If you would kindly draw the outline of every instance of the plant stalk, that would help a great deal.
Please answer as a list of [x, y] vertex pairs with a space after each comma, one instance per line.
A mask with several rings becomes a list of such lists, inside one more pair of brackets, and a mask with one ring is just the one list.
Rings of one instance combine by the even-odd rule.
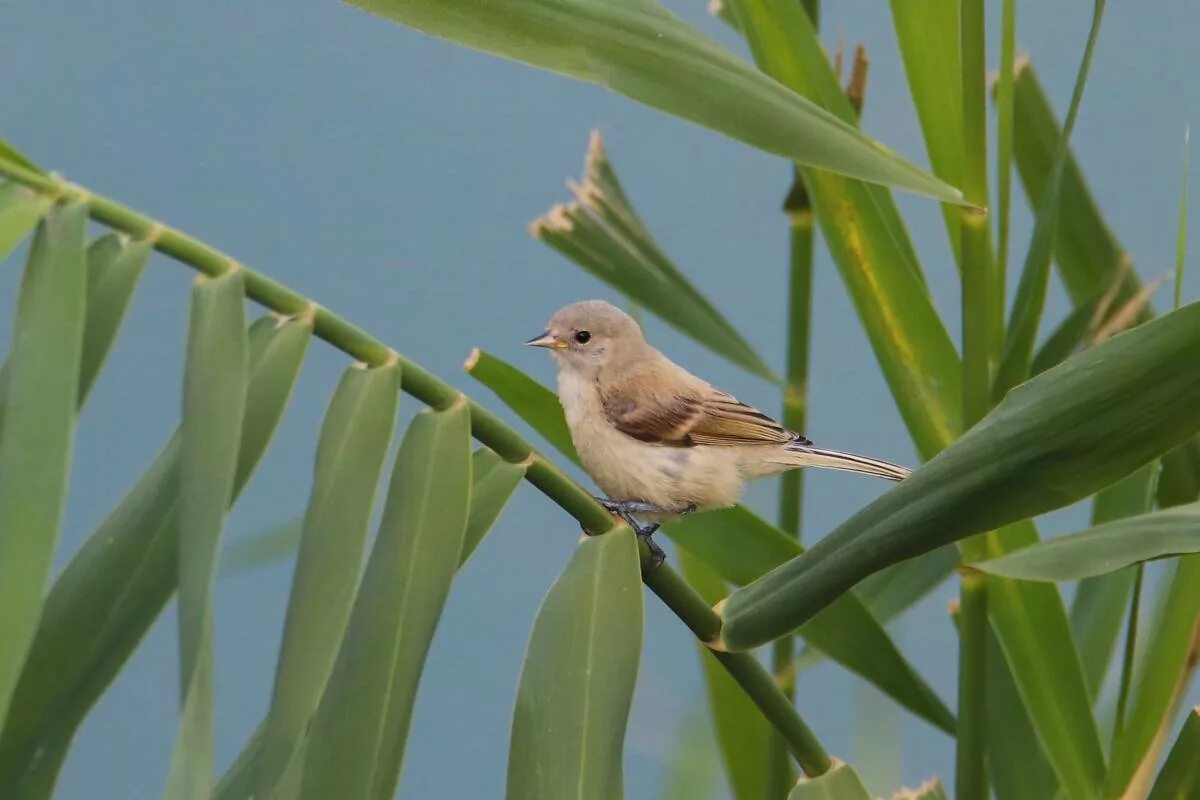
[[[963, 0], [960, 9], [960, 36], [963, 125], [963, 190], [965, 199], [975, 207], [964, 207], [961, 216], [963, 396], [963, 431], [971, 429], [989, 410], [991, 390], [991, 359], [998, 353], [1000, 338], [992, 330], [996, 287], [989, 253], [987, 207], [986, 52], [984, 0]], [[960, 595], [963, 629], [960, 637], [958, 725], [956, 748], [956, 796], [961, 800], [987, 800], [988, 790], [985, 766], [986, 734], [986, 676], [987, 616], [986, 575], [968, 570], [961, 576]], [[963, 543], [963, 553], [969, 556], [985, 547], [985, 533]]]
[[[402, 390], [433, 408], [444, 409], [463, 396], [469, 406], [472, 436], [508, 461], [526, 465], [525, 479], [579, 522], [591, 534], [605, 534], [617, 525], [613, 517], [585, 490], [530, 445], [524, 438], [477, 402], [353, 324], [284, 285], [250, 269], [215, 248], [117, 202], [60, 179], [41, 174], [0, 158], [0, 174], [58, 200], [81, 200], [87, 203], [90, 218], [135, 238], [145, 240], [157, 250], [206, 275], [217, 276], [234, 269], [242, 269], [247, 297], [283, 316], [312, 314], [315, 335], [361, 362], [374, 366], [400, 364]], [[822, 775], [832, 764], [828, 755], [764, 667], [750, 654], [720, 654], [719, 660], [778, 731], [807, 775]], [[721, 622], [708, 604], [666, 563], [642, 576], [647, 586], [705, 643], [719, 637]], [[643, 542], [639, 544], [643, 567], [648, 563], [649, 552]]]
[[958, 721], [955, 778], [956, 797], [962, 800], [987, 800], [988, 788], [983, 755], [986, 747], [986, 679], [988, 628], [986, 596], [987, 586], [986, 575], [977, 571], [964, 568], [961, 578], [958, 703], [957, 707]]
[[1144, 563], [1138, 563], [1135, 568], [1135, 576], [1130, 603], [1124, 650], [1110, 752], [1115, 752], [1124, 730], [1129, 693], [1131, 688], [1136, 651], [1141, 598], [1144, 575]]

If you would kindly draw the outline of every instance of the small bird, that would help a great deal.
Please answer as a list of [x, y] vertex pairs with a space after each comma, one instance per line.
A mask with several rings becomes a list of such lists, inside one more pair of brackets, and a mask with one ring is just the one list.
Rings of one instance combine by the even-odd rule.
[[908, 469], [884, 461], [814, 446], [808, 439], [683, 369], [646, 342], [640, 326], [628, 315], [605, 301], [587, 300], [563, 307], [550, 319], [546, 331], [525, 344], [549, 349], [558, 367], [557, 390], [574, 445], [584, 468], [607, 497], [596, 499], [623, 519], [649, 544], [654, 567], [666, 557], [651, 537], [661, 523], [690, 512], [731, 506], [738, 501], [745, 481], [803, 467], [821, 467], [901, 480], [909, 474]]

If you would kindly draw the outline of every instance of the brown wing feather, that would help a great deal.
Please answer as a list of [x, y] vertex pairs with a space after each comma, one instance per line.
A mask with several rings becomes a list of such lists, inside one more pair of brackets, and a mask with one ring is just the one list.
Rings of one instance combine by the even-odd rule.
[[804, 438], [786, 429], [767, 415], [723, 392], [711, 389], [702, 396], [644, 393], [639, 397], [629, 392], [602, 394], [601, 398], [608, 417], [617, 429], [641, 441], [671, 446], [687, 447], [697, 445], [727, 446], [761, 444], [809, 443]]

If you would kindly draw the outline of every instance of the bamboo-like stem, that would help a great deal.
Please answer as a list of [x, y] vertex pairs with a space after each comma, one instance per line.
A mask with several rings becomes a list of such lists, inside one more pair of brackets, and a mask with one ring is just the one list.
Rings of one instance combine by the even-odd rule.
[[986, 730], [984, 723], [986, 696], [985, 676], [986, 672], [988, 633], [986, 595], [987, 583], [985, 575], [973, 570], [964, 570], [961, 580], [959, 656], [958, 715], [955, 786], [956, 797], [962, 800], [986, 800], [988, 793], [984, 761]]
[[1012, 164], [1014, 121], [1014, 104], [1016, 0], [1002, 0], [1000, 58], [1000, 69], [996, 93], [997, 133], [997, 205], [998, 209], [997, 232], [997, 255], [995, 265], [999, 297], [994, 299], [994, 310], [1003, 320], [1011, 208]]
[[[960, 36], [963, 125], [963, 189], [965, 199], [977, 208], [964, 207], [961, 220], [963, 392], [963, 429], [969, 429], [987, 413], [990, 404], [991, 384], [990, 363], [999, 337], [993, 335], [992, 326], [996, 288], [989, 259], [987, 216], [983, 210], [988, 201], [986, 141], [985, 10], [983, 0], [963, 0], [960, 9]], [[987, 620], [986, 575], [971, 571], [962, 574], [960, 589], [963, 629], [960, 638], [958, 725], [956, 745], [956, 796], [961, 800], [986, 800], [988, 793], [985, 765], [986, 721], [986, 672]], [[983, 548], [985, 533], [964, 543], [963, 550], [968, 555]]]
[[[86, 201], [91, 218], [135, 238], [147, 240], [157, 250], [206, 275], [219, 276], [235, 266], [243, 271], [247, 297], [282, 315], [313, 314], [315, 335], [361, 362], [376, 366], [397, 362], [401, 368], [401, 390], [436, 409], [445, 409], [463, 396], [468, 404], [473, 437], [508, 461], [526, 464], [525, 478], [593, 534], [604, 534], [617, 526], [612, 516], [583, 488], [537, 451], [519, 434], [472, 399], [358, 327], [288, 287], [250, 269], [215, 248], [117, 202], [60, 179], [41, 174], [0, 158], [0, 175], [57, 199], [76, 199]], [[787, 698], [776, 687], [769, 672], [749, 654], [718, 654], [718, 658], [782, 737], [807, 774], [816, 776], [828, 770], [831, 760]], [[704, 642], [715, 641], [719, 636], [721, 621], [708, 604], [667, 564], [644, 573], [645, 584]], [[643, 541], [640, 545], [643, 566], [648, 563], [648, 551]]]

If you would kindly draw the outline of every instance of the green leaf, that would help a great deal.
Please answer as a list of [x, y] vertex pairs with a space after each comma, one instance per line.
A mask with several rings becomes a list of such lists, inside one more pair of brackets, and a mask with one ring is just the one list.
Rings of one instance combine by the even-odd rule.
[[1035, 224], [1006, 332], [1004, 351], [995, 377], [994, 395], [1000, 397], [1029, 376], [1035, 342], [1048, 288], [1049, 271], [1060, 210], [1062, 178], [1068, 153], [1068, 145], [1082, 98], [1105, 6], [1105, 0], [1094, 0], [1093, 16], [1087, 41], [1075, 83], [1065, 125], [1057, 143], [1046, 184], [1038, 198]]
[[871, 800], [871, 796], [862, 781], [852, 767], [843, 763], [837, 763], [826, 773], [814, 778], [802, 778], [788, 796], [788, 800]]
[[590, 273], [703, 345], [756, 375], [778, 382], [778, 377], [720, 312], [710, 303], [665, 255], [631, 205], [606, 154], [600, 134], [592, 132], [581, 184], [569, 184], [577, 199], [565, 205], [559, 205], [530, 225], [530, 233]]
[[62, 518], [70, 472], [85, 309], [86, 276], [84, 253], [85, 205], [73, 204], [54, 209], [40, 224], [31, 247], [18, 298], [7, 389], [4, 398], [6, 424], [0, 444], [0, 609], [0, 642], [0, 720], [4, 719], [38, 624]]
[[[985, 680], [987, 695], [985, 714], [987, 727], [986, 748], [988, 762], [991, 766], [988, 776], [998, 800], [1029, 800], [1033, 798], [1054, 798], [1058, 785], [1055, 773], [1047, 759], [1033, 723], [1026, 711], [1022, 697], [1005, 657], [999, 639], [989, 628], [988, 637]], [[1020, 765], [1013, 769], [1004, 765]]]
[[242, 271], [234, 269], [219, 277], [200, 276], [193, 288], [185, 373], [179, 461], [179, 535], [178, 558], [181, 722], [171, 761], [165, 797], [198, 800], [209, 797], [213, 784], [213, 650], [212, 590], [217, 568], [220, 538], [232, 498], [248, 383], [248, 344], [244, 320], [245, 291]]
[[11, 182], [2, 182], [0, 186], [0, 261], [6, 258], [34, 227], [39, 219], [46, 214], [52, 204], [51, 198], [18, 184]]
[[150, 246], [144, 242], [129, 242], [119, 235], [110, 233], [94, 241], [87, 251], [88, 274], [85, 330], [79, 386], [80, 406], [84, 402], [117, 336], [126, 311], [149, 256]]
[[472, 483], [469, 514], [460, 561], [460, 566], [468, 560], [496, 521], [524, 476], [525, 466], [506, 461], [489, 448], [482, 447], [476, 450], [472, 458]]
[[976, 563], [974, 567], [993, 573], [1024, 580], [1051, 581], [1070, 581], [1114, 572], [1132, 564], [1165, 557], [1200, 552], [1200, 504], [1189, 504], [1116, 521], [1060, 537], [1010, 553], [998, 559]]
[[249, 800], [254, 797], [254, 785], [257, 774], [259, 760], [261, 753], [261, 745], [264, 726], [261, 722], [251, 736], [247, 745], [221, 779], [215, 789], [213, 795], [214, 800]]
[[1075, 307], [1049, 335], [1034, 356], [1030, 370], [1031, 376], [1037, 375], [1054, 366], [1085, 347], [1094, 331], [1092, 325], [1101, 301], [1101, 297], [1096, 297], [1091, 300]]
[[[858, 513], [806, 553], [732, 595], [726, 607], [725, 643], [740, 650], [794, 628], [859, 580], [885, 566], [955, 540], [1066, 505], [1118, 479], [1196, 432], [1200, 422], [1194, 411], [1200, 401], [1200, 375], [1181, 367], [1200, 344], [1200, 304], [1192, 304], [1163, 318], [1113, 338], [1036, 377], [1014, 391], [978, 425], [896, 487]], [[987, 502], [1003, 490], [1004, 503]]]
[[[938, 0], [915, 3], [904, 0], [890, 0], [892, 19], [910, 91], [921, 127], [927, 152], [934, 174], [952, 185], [960, 185], [963, 159], [963, 121], [960, 59], [959, 4], [953, 0]], [[960, 210], [943, 206], [942, 211], [949, 238], [952, 257], [958, 260], [960, 256]]]
[[[1124, 569], [1111, 574], [1083, 580], [1078, 584], [1071, 610], [1071, 625], [1077, 641], [1091, 697], [1094, 702], [1101, 689], [1128, 606], [1129, 597], [1134, 581], [1134, 569]], [[1152, 492], [1158, 465], [1153, 462], [1098, 493], [1093, 500], [1092, 526], [1133, 516], [1150, 510], [1153, 501]]]
[[537, 382], [506, 362], [476, 348], [463, 366], [471, 376], [485, 385], [544, 439], [574, 463], [579, 464], [579, 459], [572, 442], [559, 401], [555, 395]]
[[703, 709], [693, 708], [681, 725], [673, 740], [672, 751], [665, 769], [664, 787], [660, 795], [663, 800], [713, 800], [719, 788], [718, 772], [711, 737], [705, 727]]
[[[769, 733], [770, 727], [760, 711], [713, 655], [707, 646], [698, 644], [714, 729], [726, 772], [736, 800], [760, 800], [766, 796]], [[699, 558], [686, 549], [680, 549], [679, 554], [680, 568], [686, 580], [711, 606], [728, 596], [728, 588], [724, 580]]]
[[961, 202], [960, 193], [758, 72], [651, 0], [554, 0], [533, 4], [518, 0], [500, 0], [482, 6], [469, 0], [353, 0], [353, 5], [434, 36], [603, 86], [647, 105], [713, 129], [758, 148], [796, 162], [906, 189], [952, 202]]
[[1162, 595], [1152, 623], [1143, 635], [1146, 643], [1144, 654], [1138, 666], [1125, 724], [1114, 745], [1112, 761], [1106, 783], [1108, 797], [1119, 797], [1141, 769], [1143, 760], [1151, 753], [1156, 739], [1170, 722], [1187, 686], [1193, 664], [1197, 621], [1200, 617], [1200, 556], [1189, 556], [1178, 560], [1173, 574]]
[[[805, 639], [837, 661], [869, 681], [917, 715], [948, 732], [953, 730], [953, 715], [898, 650], [882, 627], [852, 594], [840, 600], [799, 631]], [[690, 550], [725, 579], [737, 583], [747, 583], [804, 551], [797, 541], [741, 505], [688, 516], [668, 524], [664, 530], [679, 545]], [[552, 393], [513, 367], [485, 353], [477, 352], [467, 362], [468, 371], [490, 388], [548, 441], [569, 443], [569, 435], [560, 405]], [[563, 453], [578, 462], [573, 449]]]
[[386, 800], [395, 796], [416, 691], [426, 655], [459, 562], [467, 521], [471, 482], [470, 425], [466, 402], [458, 402], [443, 412], [424, 411], [416, 416], [399, 449], [381, 525], [329, 684], [321, 700], [306, 749], [302, 798], [356, 797]]
[[1196, 707], [1190, 712], [1158, 777], [1149, 796], [1149, 800], [1186, 800], [1200, 795], [1200, 707]]
[[[1200, 380], [1193, 371], [1180, 368], [1200, 342], [1200, 303], [1102, 343], [1021, 386], [965, 436], [874, 503], [862, 510], [806, 553], [732, 595], [724, 607], [723, 641], [731, 650], [747, 649], [795, 628], [858, 581], [880, 568], [972, 534], [993, 529], [1078, 500], [1117, 479], [1195, 433], [1200, 421], [1193, 412], [1200, 400]], [[1090, 710], [1077, 654], [1067, 628], [1046, 637], [1050, 617], [1038, 610], [1061, 608], [1054, 587], [989, 580], [989, 607], [1022, 695], [1062, 783], [1073, 797], [1093, 793], [1105, 767]]]
[[329, 404], [318, 442], [313, 482], [305, 515], [271, 701], [264, 728], [256, 787], [258, 797], [289, 796], [278, 785], [296, 754], [326, 686], [342, 643], [359, 579], [376, 492], [395, 425], [401, 375], [398, 365], [367, 369], [356, 365], [345, 370]]
[[[1112, 305], [1119, 308], [1134, 299], [1141, 288], [1129, 256], [1106, 223], [1073, 155], [1068, 151], [1062, 175], [1060, 216], [1055, 244], [1055, 257], [1060, 275], [1074, 304], [1082, 305], [1104, 295], [1111, 286], [1116, 289]], [[1032, 65], [1022, 59], [1016, 66], [1014, 89], [1015, 114], [1014, 155], [1027, 197], [1036, 198], [1042, 196], [1059, 136], [1058, 124]], [[1165, 457], [1158, 490], [1159, 502], [1164, 505], [1175, 505], [1193, 501], [1200, 495], [1200, 443], [1190, 442]], [[1146, 305], [1137, 317], [1139, 322], [1153, 317], [1153, 310]]]
[[[49, 798], [63, 758], [80, 723], [129, 658], [176, 588], [178, 528], [178, 463], [180, 436], [178, 431], [114, 511], [87, 540], [53, 585], [0, 738], [0, 787], [16, 787], [22, 800]], [[251, 467], [258, 462], [283, 411], [312, 333], [311, 320], [291, 319], [279, 326], [273, 318], [262, 318], [249, 328], [253, 374], [247, 397], [247, 412], [243, 426], [240, 462]], [[251, 470], [239, 471], [234, 494], [240, 493]], [[265, 430], [251, 430], [252, 422]]]
[[561, 800], [566, 797], [617, 800], [623, 796], [623, 740], [640, 658], [643, 622], [643, 598], [635, 537], [631, 531], [620, 527], [612, 533], [583, 539], [565, 570], [551, 588], [537, 616], [522, 670], [513, 718], [506, 795], [509, 800]]

